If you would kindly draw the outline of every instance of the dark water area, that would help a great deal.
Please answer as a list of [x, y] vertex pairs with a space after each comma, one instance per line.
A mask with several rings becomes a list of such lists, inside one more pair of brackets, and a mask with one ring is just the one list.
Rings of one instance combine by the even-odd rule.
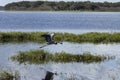
[[100, 31], [105, 31], [110, 32], [119, 31], [120, 29], [120, 13], [118, 12], [13, 12], [1, 11], [0, 14], [0, 31], [46, 31], [63, 32], [68, 32], [77, 33], [88, 32], [93, 31], [91, 32]]

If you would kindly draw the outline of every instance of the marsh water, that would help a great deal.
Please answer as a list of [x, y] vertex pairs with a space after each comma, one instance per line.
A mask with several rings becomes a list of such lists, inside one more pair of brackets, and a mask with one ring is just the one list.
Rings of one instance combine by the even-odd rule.
[[[41, 49], [39, 47], [43, 45], [43, 44], [28, 42], [26, 43], [0, 43], [0, 70], [17, 71], [20, 73], [21, 80], [41, 80], [45, 77], [46, 73], [46, 71], [57, 72], [58, 74], [59, 75], [54, 75], [54, 80], [72, 80], [68, 78], [75, 78], [75, 80], [120, 80], [120, 48], [120, 43], [99, 44], [87, 43], [73, 43], [63, 42], [63, 44], [54, 45], [50, 45], [43, 48], [43, 49], [48, 51], [53, 54], [56, 52], [67, 52], [73, 54], [82, 54], [86, 52], [90, 52], [92, 54], [96, 55], [115, 56], [115, 59], [107, 60], [102, 62], [96, 63], [88, 63], [90, 64], [79, 62], [59, 63], [52, 62], [41, 64], [20, 64], [17, 62], [11, 61], [10, 56], [18, 54], [19, 51], [25, 51]], [[6, 32], [11, 31], [22, 31], [26, 32], [30, 31], [43, 31], [62, 32], [66, 32], [78, 34], [78, 33], [95, 32], [119, 32], [120, 28], [120, 22], [119, 24], [120, 18], [120, 14], [118, 11], [117, 13], [111, 12], [7, 12], [4, 11], [0, 12], [0, 31]]]
[[51, 31], [60, 32], [58, 31], [65, 32], [71, 32], [78, 33], [94, 31], [105, 31], [110, 32], [119, 31], [120, 29], [120, 12], [87, 12], [21, 12], [17, 12], [11, 11], [13, 12], [7, 11], [1, 11], [0, 14], [0, 31]]
[[68, 52], [72, 54], [81, 54], [85, 52], [91, 52], [92, 54], [99, 55], [103, 55], [116, 56], [116, 58], [112, 60], [105, 61], [100, 63], [89, 63], [89, 64], [73, 62], [69, 63], [57, 63], [51, 62], [38, 65], [39, 64], [20, 64], [17, 62], [12, 62], [9, 58], [13, 55], [19, 54], [17, 53], [20, 51], [26, 51], [40, 49], [39, 47], [44, 44], [30, 43], [20, 43], [22, 44], [15, 43], [11, 43], [1, 44], [0, 47], [0, 68], [2, 70], [14, 70], [19, 71], [22, 80], [41, 80], [45, 77], [46, 71], [56, 72], [60, 75], [54, 76], [54, 80], [66, 80], [67, 78], [74, 77], [79, 79], [77, 80], [81, 80], [82, 78], [85, 80], [97, 80], [95, 79], [104, 80], [112, 80], [112, 78], [115, 78], [115, 80], [119, 80], [120, 78], [119, 74], [120, 70], [120, 59], [119, 54], [120, 56], [120, 49], [119, 51], [120, 44], [95, 44], [87, 43], [77, 44], [65, 42], [61, 45], [62, 44], [56, 45], [51, 45], [44, 48], [43, 49], [48, 51], [54, 54], [56, 52], [62, 52], [60, 51]]

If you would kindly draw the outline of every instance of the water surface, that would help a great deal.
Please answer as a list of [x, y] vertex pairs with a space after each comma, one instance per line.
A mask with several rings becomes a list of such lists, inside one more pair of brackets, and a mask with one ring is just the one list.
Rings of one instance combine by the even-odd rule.
[[[56, 52], [61, 52], [61, 51], [73, 54], [82, 54], [86, 52], [90, 52], [91, 54], [98, 55], [104, 55], [115, 56], [116, 58], [112, 60], [106, 61], [99, 63], [93, 63], [87, 64], [74, 62], [68, 63], [57, 63], [51, 62], [38, 65], [36, 64], [20, 64], [17, 62], [13, 62], [10, 60], [10, 56], [18, 54], [18, 51], [26, 51], [40, 49], [39, 47], [43, 45], [43, 44], [32, 43], [28, 42], [30, 43], [4, 43], [6, 44], [1, 43], [0, 46], [0, 70], [16, 70], [20, 72], [21, 79], [24, 80], [41, 80], [45, 77], [46, 71], [46, 70], [49, 71], [56, 72], [60, 75], [54, 76], [54, 80], [65, 80], [70, 77], [75, 77], [79, 79], [80, 80], [120, 80], [120, 74], [119, 76], [120, 70], [120, 45], [119, 43], [107, 44], [101, 44], [81, 43], [82, 44], [64, 42], [61, 46], [61, 44], [55, 45], [51, 45], [44, 48], [43, 49], [48, 51], [54, 54]], [[107, 32], [111, 33], [116, 32], [120, 32], [120, 12], [69, 12], [11, 12], [3, 11], [1, 12], [0, 13], [0, 31], [5, 32], [13, 31], [32, 32], [40, 31], [47, 32], [45, 31], [52, 32], [66, 32], [78, 34], [80, 33], [93, 32]]]
[[102, 32], [100, 31], [111, 32], [120, 31], [120, 13], [118, 12], [12, 12], [2, 11], [4, 12], [0, 12], [0, 31], [42, 31], [65, 32], [79, 33], [90, 32], [95, 32], [97, 31]]
[[49, 71], [56, 72], [60, 75], [54, 76], [54, 80], [64, 80], [72, 76], [78, 78], [79, 80], [83, 78], [83, 79], [88, 80], [97, 80], [95, 79], [104, 80], [110, 80], [113, 78], [115, 78], [115, 80], [119, 80], [120, 78], [119, 74], [120, 70], [120, 59], [119, 54], [120, 56], [120, 50], [118, 49], [120, 46], [120, 44], [94, 44], [88, 43], [76, 44], [65, 42], [61, 45], [62, 44], [56, 45], [51, 45], [44, 48], [43, 49], [48, 51], [52, 53], [55, 53], [56, 51], [60, 52], [62, 51], [67, 52], [73, 54], [81, 54], [84, 52], [90, 52], [95, 55], [107, 55], [116, 56], [116, 59], [102, 62], [100, 63], [93, 63], [87, 64], [74, 62], [68, 63], [57, 63], [51, 62], [38, 65], [34, 64], [20, 64], [17, 62], [12, 62], [9, 58], [13, 55], [18, 54], [18, 51], [24, 51], [40, 49], [39, 47], [44, 44], [30, 43], [22, 43], [20, 44], [16, 43], [0, 44], [0, 67], [1, 65], [0, 70], [15, 70], [19, 71], [21, 76], [22, 80], [40, 80], [45, 77], [46, 71], [46, 70]]

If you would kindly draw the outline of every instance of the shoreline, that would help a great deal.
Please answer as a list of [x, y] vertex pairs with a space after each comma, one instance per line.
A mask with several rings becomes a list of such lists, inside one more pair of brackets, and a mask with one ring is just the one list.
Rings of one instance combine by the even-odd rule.
[[50, 10], [46, 11], [36, 10], [0, 10], [0, 12], [69, 12], [67, 13], [72, 12], [92, 12], [90, 13], [95, 12], [100, 12], [98, 13], [107, 12], [105, 13], [110, 12], [118, 12], [119, 14], [120, 11], [75, 11], [69, 10], [71, 11], [67, 10], [69, 11], [65, 10], [67, 11], [62, 10], [64, 11], [48, 11]]
[[87, 33], [92, 32], [105, 33], [103, 32], [108, 33], [116, 33], [114, 32], [120, 33], [120, 30], [108, 30], [110, 29], [107, 30], [103, 29], [105, 30], [99, 29], [101, 30], [93, 29], [88, 29], [90, 30], [82, 29], [60, 29], [62, 30], [56, 29], [6, 29], [8, 30], [4, 29], [0, 29], [0, 32], [27, 32], [25, 33], [34, 32], [49, 32], [62, 33], [66, 33], [79, 34]]

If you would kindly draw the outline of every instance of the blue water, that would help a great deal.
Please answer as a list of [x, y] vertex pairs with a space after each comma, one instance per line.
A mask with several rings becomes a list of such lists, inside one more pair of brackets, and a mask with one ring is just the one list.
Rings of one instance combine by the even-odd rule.
[[[80, 54], [86, 52], [90, 52], [91, 54], [98, 55], [113, 56], [117, 57], [113, 60], [111, 60], [99, 63], [93, 63], [87, 64], [74, 62], [68, 63], [57, 63], [51, 62], [44, 64], [37, 65], [35, 64], [21, 64], [21, 65], [16, 62], [12, 62], [10, 59], [11, 56], [14, 55], [18, 54], [19, 51], [27, 51], [37, 49], [43, 44], [32, 43], [28, 42], [30, 43], [16, 43], [0, 44], [0, 71], [3, 70], [15, 70], [19, 72], [21, 77], [21, 80], [42, 80], [42, 78], [44, 78], [46, 73], [45, 69], [54, 72], [60, 73], [59, 75], [55, 76], [54, 75], [54, 80], [68, 80], [68, 78], [72, 77], [79, 78], [74, 80], [78, 80], [106, 80], [120, 80], [120, 52], [120, 48], [119, 50], [120, 45], [119, 43], [107, 44], [97, 44], [83, 43], [79, 44], [65, 42], [61, 45], [62, 44], [56, 45], [51, 45], [44, 48], [43, 49], [48, 51], [52, 53], [57, 52], [63, 52], [61, 51], [67, 52], [73, 54]], [[64, 32], [81, 33], [101, 31], [104, 32], [116, 32], [116, 31], [120, 32], [120, 12], [11, 12], [1, 11], [0, 14], [0, 31], [28, 31], [45, 31]]]
[[119, 31], [120, 29], [120, 12], [9, 12], [4, 11], [0, 12], [0, 30], [3, 31], [1, 30], [7, 31], [11, 30], [20, 31], [18, 30], [25, 31], [43, 31], [52, 30], [57, 31], [74, 30], [74, 32], [79, 32], [84, 30], [88, 31], [92, 30], [90, 31]]
[[[16, 62], [12, 61], [11, 61], [10, 57], [13, 55], [17, 55], [19, 51], [26, 51], [40, 49], [39, 47], [43, 45], [43, 44], [32, 43], [28, 42], [30, 43], [20, 43], [22, 44], [16, 43], [12, 43], [0, 44], [0, 71], [3, 70], [13, 71], [18, 71], [21, 77], [21, 80], [41, 80], [45, 77], [46, 73], [46, 71], [56, 72], [59, 74], [53, 77], [55, 78], [52, 80], [120, 80], [120, 55], [120, 49], [119, 51], [120, 44], [95, 44], [87, 43], [77, 44], [65, 42], [61, 45], [62, 44], [56, 45], [51, 45], [44, 48], [42, 49], [49, 51], [49, 52], [54, 54], [54, 52], [63, 52], [61, 51], [67, 52], [73, 54], [81, 54], [85, 52], [91, 52], [91, 54], [98, 55], [104, 55], [115, 56], [116, 58], [112, 60], [106, 61], [99, 63], [95, 63], [85, 64], [81, 62], [77, 62], [61, 63], [57, 63], [51, 62], [38, 65], [34, 64], [20, 64]], [[73, 77], [78, 78], [76, 79], [68, 79], [66, 78], [70, 78]]]

